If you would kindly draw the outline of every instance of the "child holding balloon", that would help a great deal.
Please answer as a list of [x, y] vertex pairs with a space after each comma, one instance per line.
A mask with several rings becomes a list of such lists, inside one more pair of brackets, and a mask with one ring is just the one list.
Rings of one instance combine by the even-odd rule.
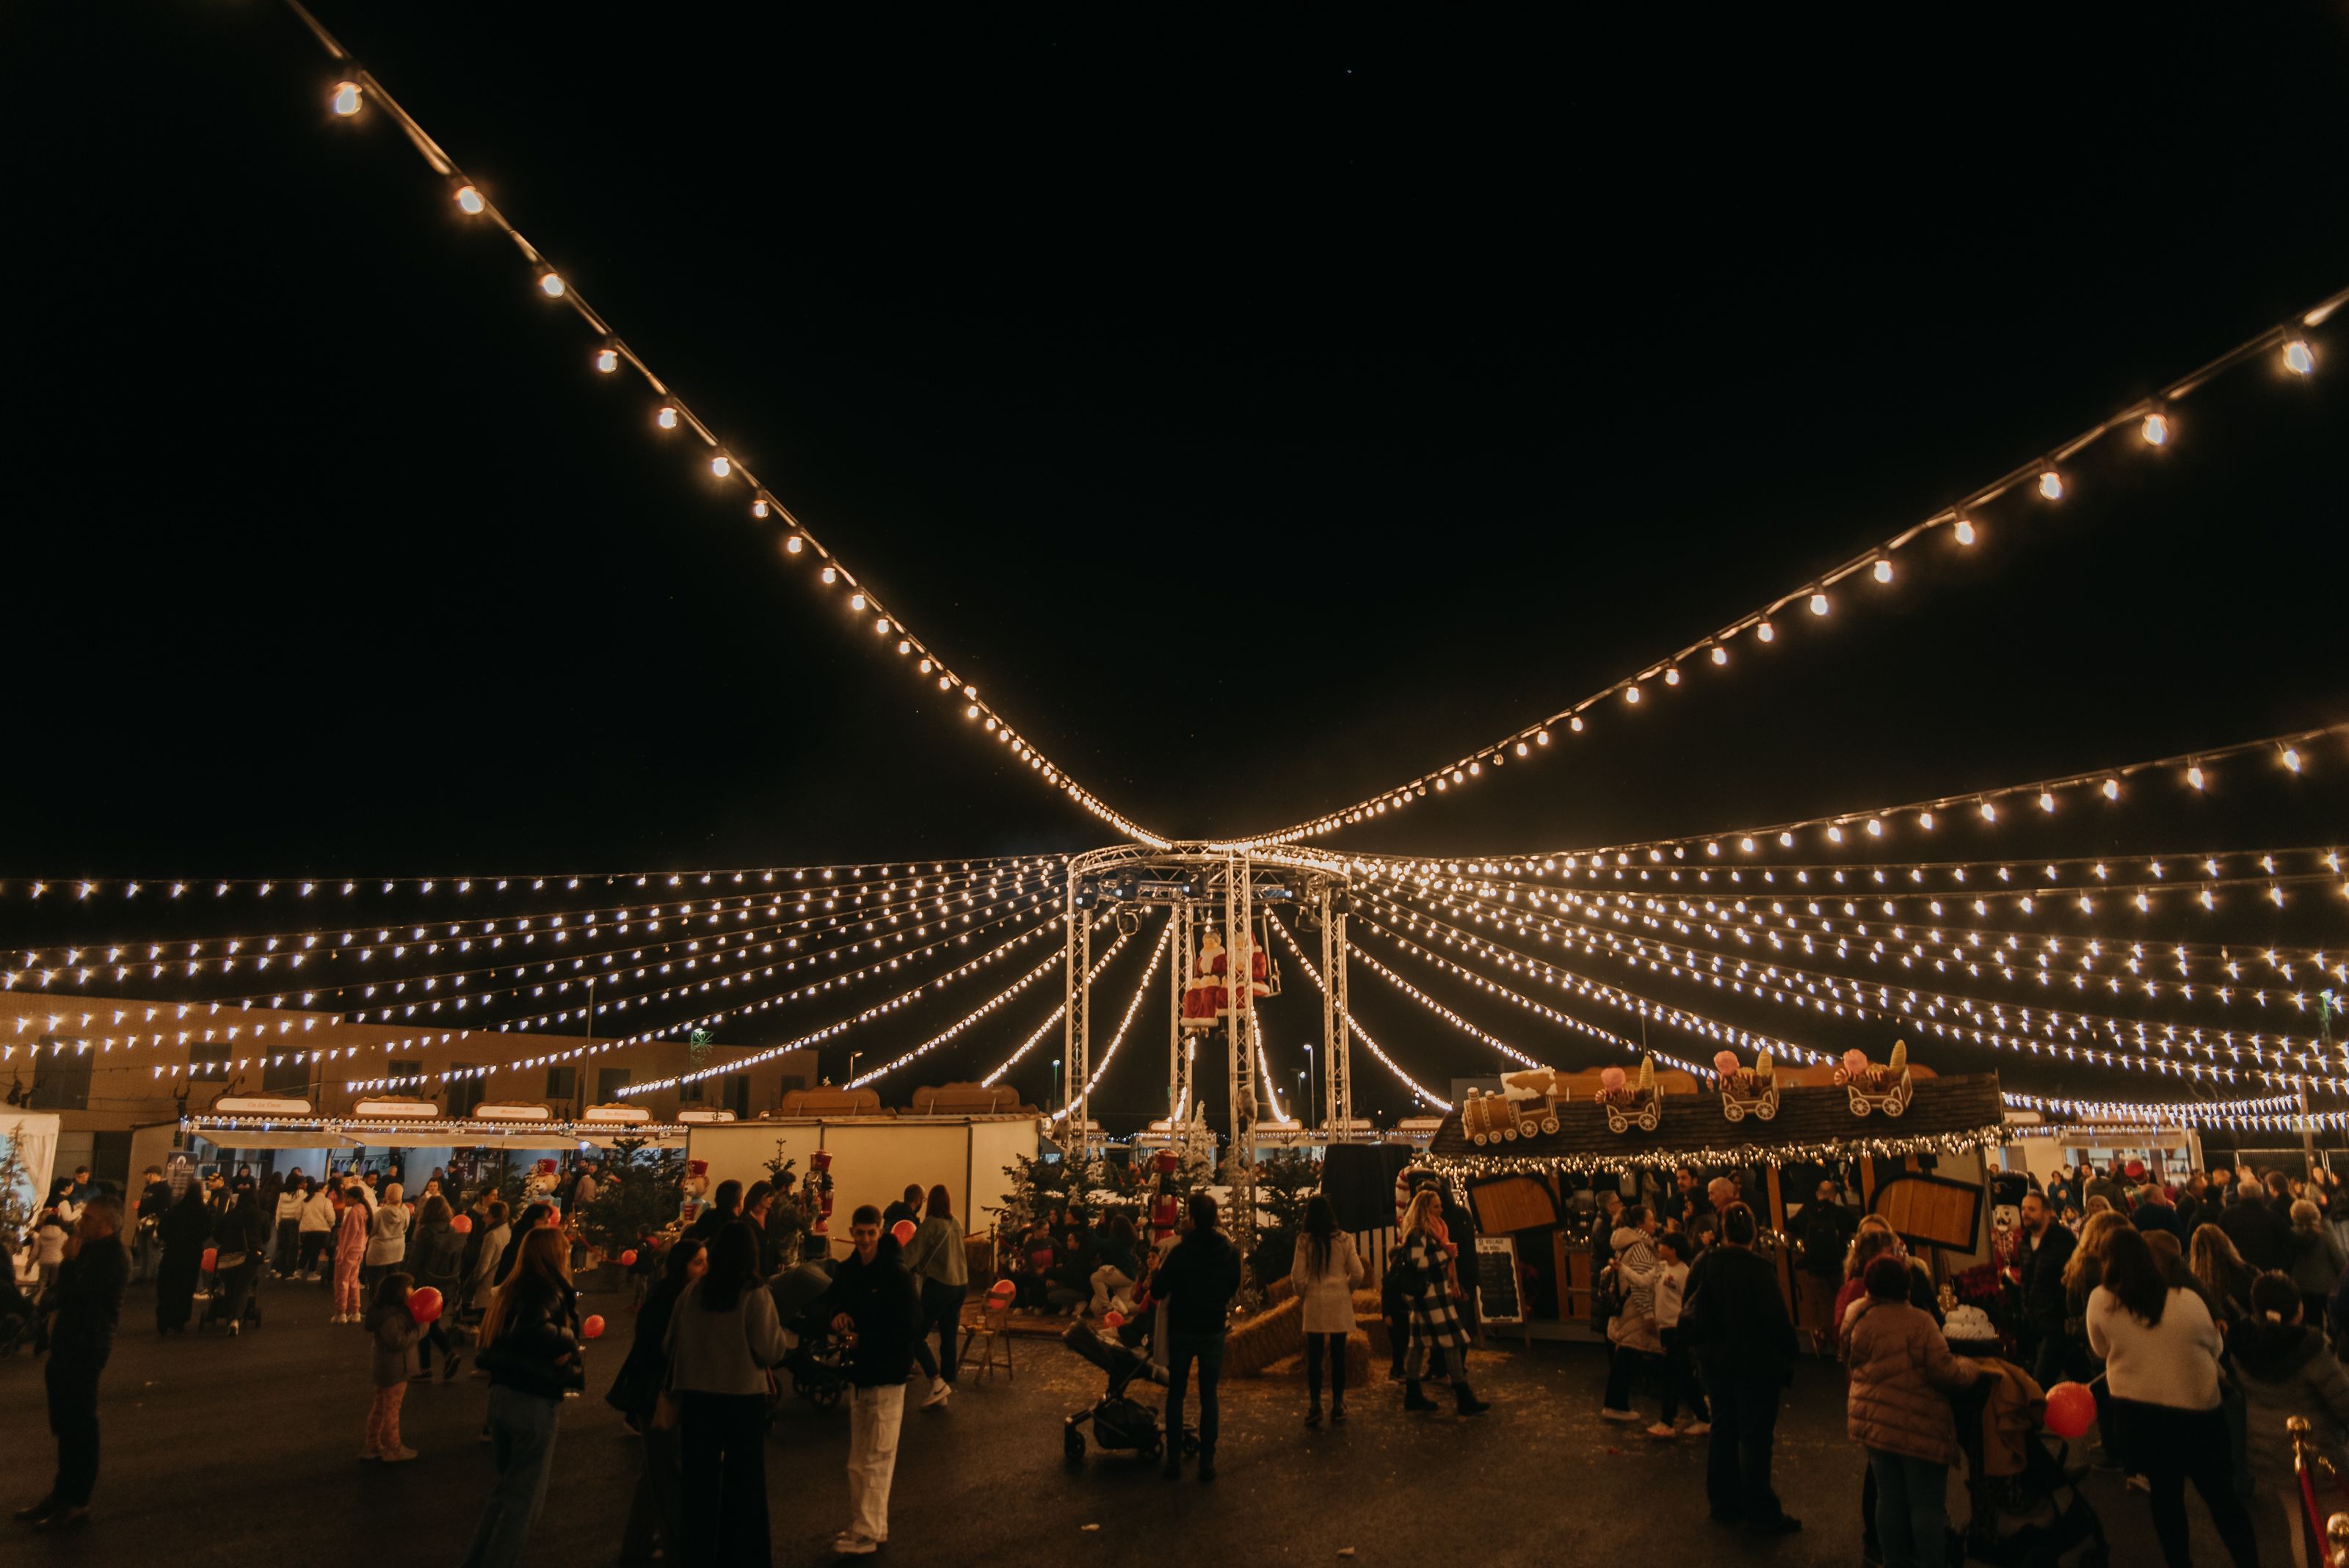
[[[373, 1339], [374, 1397], [367, 1419], [361, 1459], [400, 1463], [416, 1458], [415, 1451], [402, 1445], [398, 1421], [408, 1380], [418, 1370], [417, 1348], [428, 1322], [438, 1317], [439, 1293], [411, 1293], [409, 1275], [396, 1272], [386, 1275], [378, 1286], [364, 1322]], [[427, 1298], [412, 1303], [411, 1294]]]

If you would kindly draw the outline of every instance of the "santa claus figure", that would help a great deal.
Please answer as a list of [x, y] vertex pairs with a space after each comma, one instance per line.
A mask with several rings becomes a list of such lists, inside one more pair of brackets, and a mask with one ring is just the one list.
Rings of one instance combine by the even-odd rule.
[[1205, 933], [1184, 992], [1182, 1027], [1187, 1032], [1203, 1032], [1212, 1029], [1228, 1006], [1226, 978], [1228, 958], [1218, 933], [1211, 928]]
[[1267, 954], [1253, 940], [1251, 933], [1244, 929], [1238, 939], [1238, 950], [1247, 959], [1250, 995], [1260, 998], [1273, 994], [1269, 981], [1269, 966]]

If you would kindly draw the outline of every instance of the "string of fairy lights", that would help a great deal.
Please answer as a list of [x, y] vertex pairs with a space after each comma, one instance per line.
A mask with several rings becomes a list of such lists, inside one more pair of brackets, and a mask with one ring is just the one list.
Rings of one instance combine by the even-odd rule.
[[[1067, 1015], [1069, 1004], [1065, 998], [1020, 1044], [1000, 1064], [978, 1080], [983, 1086], [992, 1087], [1033, 1050]], [[1121, 931], [1113, 941], [1086, 971], [1078, 983], [1089, 989], [1132, 938], [1133, 931]]]
[[694, 444], [709, 483], [732, 488], [743, 500], [751, 520], [775, 532], [781, 560], [810, 562], [819, 584], [844, 597], [847, 612], [874, 647], [893, 650], [915, 676], [961, 710], [962, 718], [1003, 745], [1014, 763], [1023, 763], [1043, 783], [1126, 837], [1163, 849], [1168, 843], [1116, 810], [1043, 754], [1030, 738], [1016, 732], [990, 698], [916, 633], [752, 472], [740, 456], [588, 303], [575, 281], [527, 240], [504, 212], [388, 91], [298, 0], [285, 0], [336, 65], [339, 73], [327, 96], [334, 116], [347, 122], [378, 111], [399, 128], [435, 175], [446, 182], [459, 220], [487, 225], [512, 241], [533, 276], [534, 290], [543, 300], [569, 306], [595, 337], [588, 363], [596, 374], [634, 376], [647, 393], [646, 426], [656, 437], [669, 436]]
[[[1417, 1098], [1449, 1114], [1455, 1106], [1416, 1080], [1389, 1054], [1348, 1007], [1339, 1010], [1352, 1034], [1392, 1076]], [[1322, 975], [1288, 929], [1286, 923], [1277, 916], [1267, 921], [1276, 934], [1279, 936], [1291, 956], [1317, 990], [1327, 993], [1327, 986]]]
[[1648, 700], [1682, 685], [1690, 676], [1729, 665], [1733, 649], [1747, 641], [1766, 647], [1777, 640], [1781, 617], [1790, 624], [1830, 616], [1836, 592], [1847, 582], [1872, 583], [1879, 590], [1896, 582], [1895, 557], [1905, 549], [1943, 544], [1969, 550], [1983, 537], [1985, 509], [2011, 493], [2028, 493], [2037, 507], [2059, 504], [2073, 492], [2065, 463], [2108, 436], [2133, 431], [2143, 452], [2158, 452], [2173, 447], [2180, 430], [2173, 408], [2189, 394], [2230, 370], [2266, 359], [2288, 381], [2312, 378], [2319, 361], [2314, 335], [2349, 299], [2344, 289], [2247, 339], [2177, 380], [1808, 581], [1744, 613], [1705, 636], [1594, 691], [1567, 707], [1449, 763], [1318, 817], [1237, 842], [1239, 848], [1291, 844], [1405, 807], [1415, 801], [1460, 789], [1514, 761], [1524, 763], [1548, 753], [1555, 731], [1577, 736], [1589, 730], [1610, 703], [1634, 712]]
[[[1162, 962], [1173, 941], [1173, 925], [1165, 925], [1118, 1024], [1077, 1098], [1089, 1100], [1116, 1055], [1146, 998]], [[1050, 1122], [1057, 1125], [1070, 1115], [1069, 1105], [1051, 1114]]]

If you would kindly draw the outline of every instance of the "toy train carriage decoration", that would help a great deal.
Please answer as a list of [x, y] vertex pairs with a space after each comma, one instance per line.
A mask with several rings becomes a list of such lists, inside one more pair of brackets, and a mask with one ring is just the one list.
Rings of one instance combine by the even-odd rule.
[[1719, 1080], [1724, 1118], [1734, 1124], [1749, 1115], [1764, 1121], [1774, 1118], [1779, 1107], [1779, 1086], [1768, 1052], [1760, 1052], [1753, 1068], [1743, 1067], [1733, 1051], [1724, 1050], [1715, 1054], [1713, 1062]]
[[1561, 1075], [1543, 1066], [1503, 1075], [1503, 1092], [1497, 1095], [1471, 1091], [1460, 1108], [1463, 1132], [1478, 1147], [1559, 1132], [1558, 1110], [1568, 1096]]
[[1605, 1110], [1609, 1131], [1620, 1135], [1635, 1125], [1644, 1132], [1655, 1132], [1661, 1120], [1661, 1098], [1656, 1081], [1652, 1056], [1643, 1056], [1636, 1079], [1629, 1080], [1620, 1067], [1609, 1067], [1601, 1074], [1601, 1087], [1595, 1098]]
[[1847, 1053], [1835, 1073], [1835, 1082], [1847, 1090], [1853, 1114], [1862, 1116], [1878, 1110], [1889, 1117], [1899, 1117], [1913, 1099], [1913, 1085], [1908, 1064], [1905, 1042], [1896, 1041], [1887, 1064], [1871, 1064], [1864, 1053], [1856, 1049]]

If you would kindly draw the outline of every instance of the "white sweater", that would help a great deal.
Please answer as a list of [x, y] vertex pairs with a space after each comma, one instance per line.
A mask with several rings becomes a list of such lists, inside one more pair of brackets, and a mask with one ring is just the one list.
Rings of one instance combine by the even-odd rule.
[[1683, 1310], [1685, 1287], [1691, 1267], [1685, 1263], [1660, 1263], [1654, 1288], [1655, 1314], [1660, 1330], [1677, 1327]]
[[2099, 1285], [2090, 1295], [2085, 1315], [2091, 1350], [2106, 1361], [2107, 1386], [2114, 1397], [2194, 1411], [2213, 1409], [2220, 1404], [2219, 1374], [2221, 1336], [2199, 1294], [2178, 1286], [2169, 1289], [2159, 1324], [2148, 1326], [2125, 1307], [2110, 1290]]

